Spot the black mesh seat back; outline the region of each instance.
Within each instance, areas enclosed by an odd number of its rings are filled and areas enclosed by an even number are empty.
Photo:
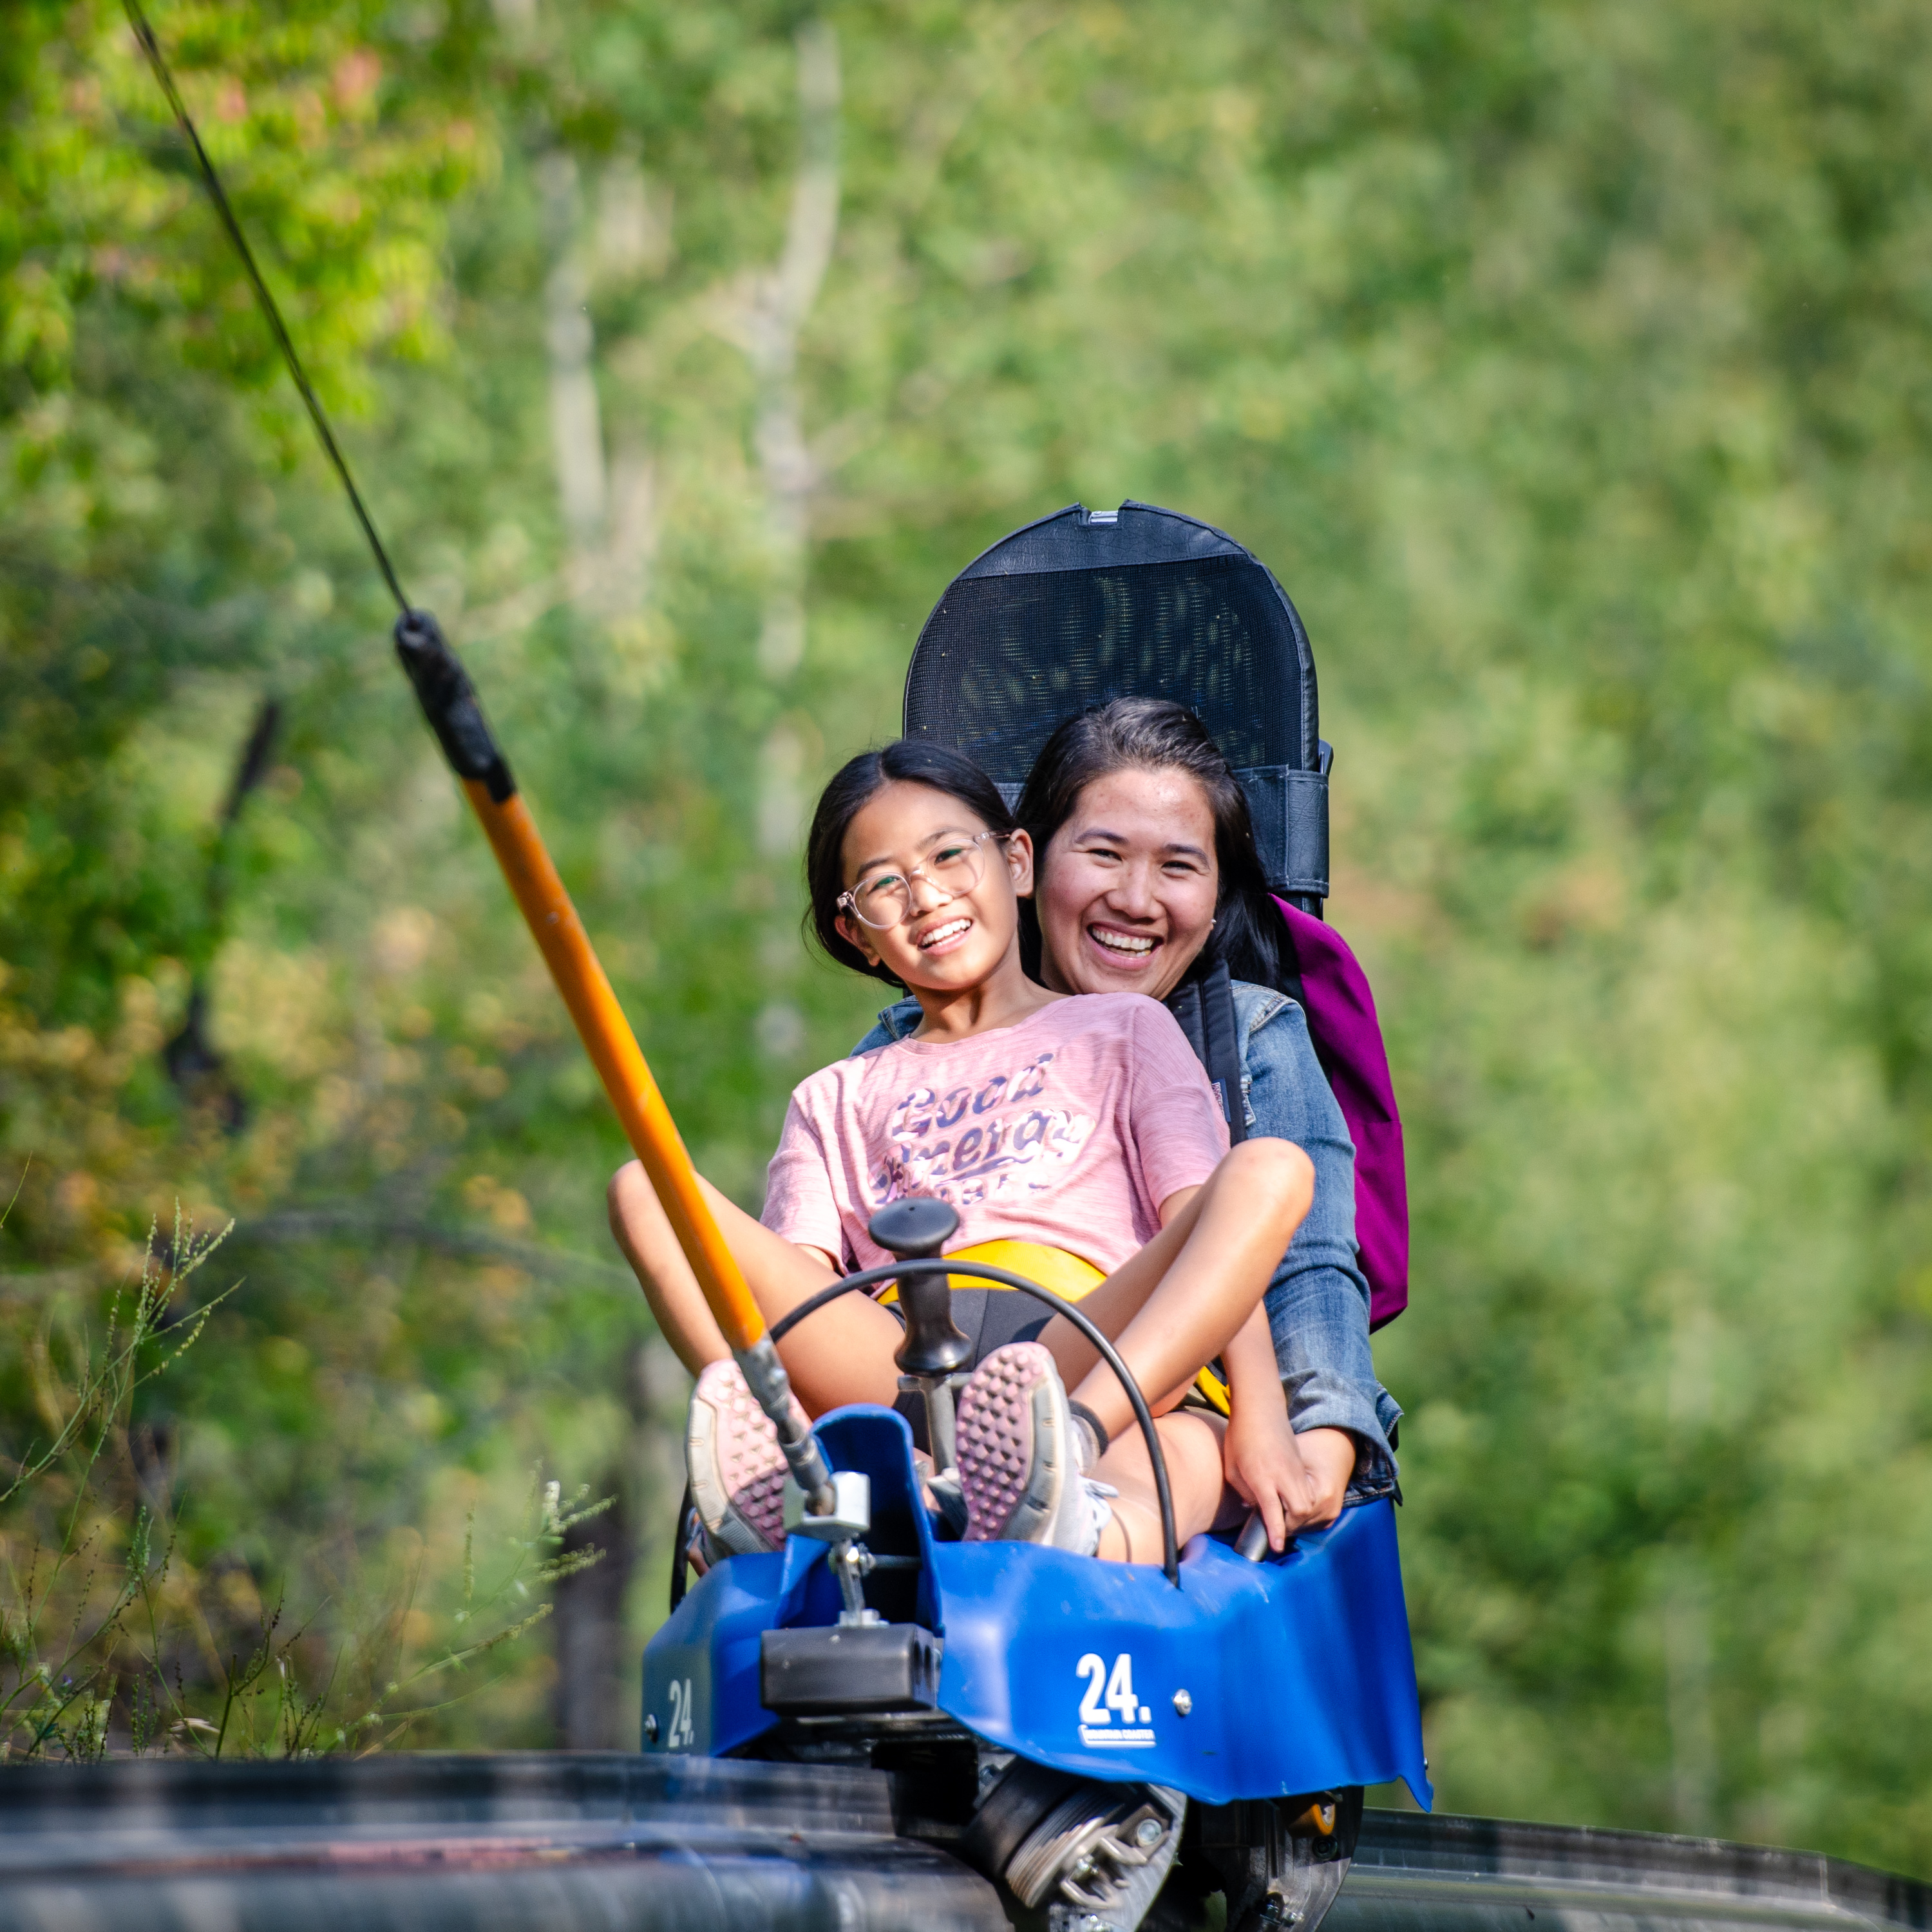
[[[1312,656],[1299,616],[1267,568],[1223,532],[1171,512],[1128,502],[1116,513],[1089,513],[1077,505],[1012,534],[986,552],[956,578],[928,618],[914,652],[905,691],[904,730],[970,752],[1013,800],[1047,737],[1064,718],[1090,704],[1126,694],[1168,697],[1193,709],[1240,776],[1253,807],[1264,862],[1276,888],[1317,902],[1328,893],[1326,796]]]

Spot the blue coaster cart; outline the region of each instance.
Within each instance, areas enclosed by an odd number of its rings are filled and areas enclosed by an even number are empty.
[[[1082,1327],[1126,1388],[1153,1455],[1166,1523],[1162,1564],[1111,1564],[1027,1544],[953,1541],[925,1502],[907,1420],[891,1409],[854,1406],[823,1418],[815,1432],[840,1498],[830,1517],[794,1512],[782,1552],[728,1558],[678,1599],[644,1654],[643,1741],[646,1752],[862,1764],[899,1773],[909,1833],[946,1846],[997,1882],[1015,1924],[1056,1932],[1123,1932],[1191,1925],[1209,1893],[1225,1894],[1230,1932],[1314,1931],[1348,1869],[1365,1786],[1402,1780],[1424,1808],[1431,1804],[1391,1501],[1367,1502],[1271,1556],[1263,1538],[1196,1537],[1178,1550],[1152,1418],[1124,1364],[1075,1306],[1004,1270],[940,1258],[957,1220],[942,1202],[906,1200],[881,1212],[872,1232],[895,1262],[844,1279],[772,1329],[774,1341],[833,1296],[897,1281],[907,1324],[902,1384],[922,1396],[934,1464],[950,1464],[952,1397],[970,1349],[950,1310],[952,1284],[1024,1292]],[[1072,508],[1004,539],[955,580],[922,631],[908,676],[905,729],[971,750],[1012,798],[1054,724],[1084,704],[1135,692],[1175,697],[1198,711],[1240,773],[1274,888],[1316,914],[1328,891],[1327,746],[1317,738],[1313,660],[1298,615],[1265,567],[1223,533],[1172,513],[1130,503],[1110,514]]]

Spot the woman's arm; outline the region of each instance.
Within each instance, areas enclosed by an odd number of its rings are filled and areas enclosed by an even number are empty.
[[[1277,1375],[1264,1308],[1258,1306],[1223,1352],[1222,1359],[1228,1374],[1231,1413],[1222,1444],[1224,1472],[1227,1480],[1246,1502],[1260,1511],[1272,1550],[1283,1550],[1289,1535],[1305,1522],[1309,1483]]]
[[[1298,1433],[1292,1428],[1266,1311],[1260,1307],[1222,1353],[1228,1373],[1231,1414],[1223,1444],[1224,1468],[1230,1484],[1261,1513],[1272,1549],[1282,1550],[1289,1536],[1304,1528],[1325,1527],[1340,1514],[1357,1456],[1354,1438],[1342,1430],[1322,1427]]]

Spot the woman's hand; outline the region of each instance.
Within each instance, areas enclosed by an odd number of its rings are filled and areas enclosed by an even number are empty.
[[[1357,1460],[1357,1439],[1347,1431],[1328,1426],[1306,1430],[1296,1437],[1297,1448],[1310,1479],[1310,1514],[1301,1527],[1325,1527],[1336,1520],[1343,1508],[1348,1486],[1353,1477]]]
[[[1223,1472],[1228,1482],[1246,1502],[1260,1512],[1272,1550],[1282,1551],[1290,1536],[1315,1520],[1319,1505],[1314,1483],[1299,1451],[1277,1384],[1275,1402],[1235,1401],[1222,1442]]]

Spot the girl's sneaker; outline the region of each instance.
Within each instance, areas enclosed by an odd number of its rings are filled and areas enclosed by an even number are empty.
[[[712,1562],[732,1555],[775,1552],[784,1541],[782,1498],[788,1466],[772,1426],[760,1408],[736,1363],[728,1360],[708,1364],[698,1378],[692,1400],[686,1435],[687,1466],[694,1507],[700,1523],[705,1556]],[[802,1421],[804,1414],[794,1401],[794,1409]]]
[[[1094,1554],[1109,1514],[1104,1488],[1081,1474],[1078,1441],[1060,1380],[1049,1351],[1038,1342],[1018,1341],[998,1348],[976,1370],[958,1396],[955,1420],[958,1473],[968,1515],[965,1540],[1014,1540],[1044,1544],[1086,1556]]]

